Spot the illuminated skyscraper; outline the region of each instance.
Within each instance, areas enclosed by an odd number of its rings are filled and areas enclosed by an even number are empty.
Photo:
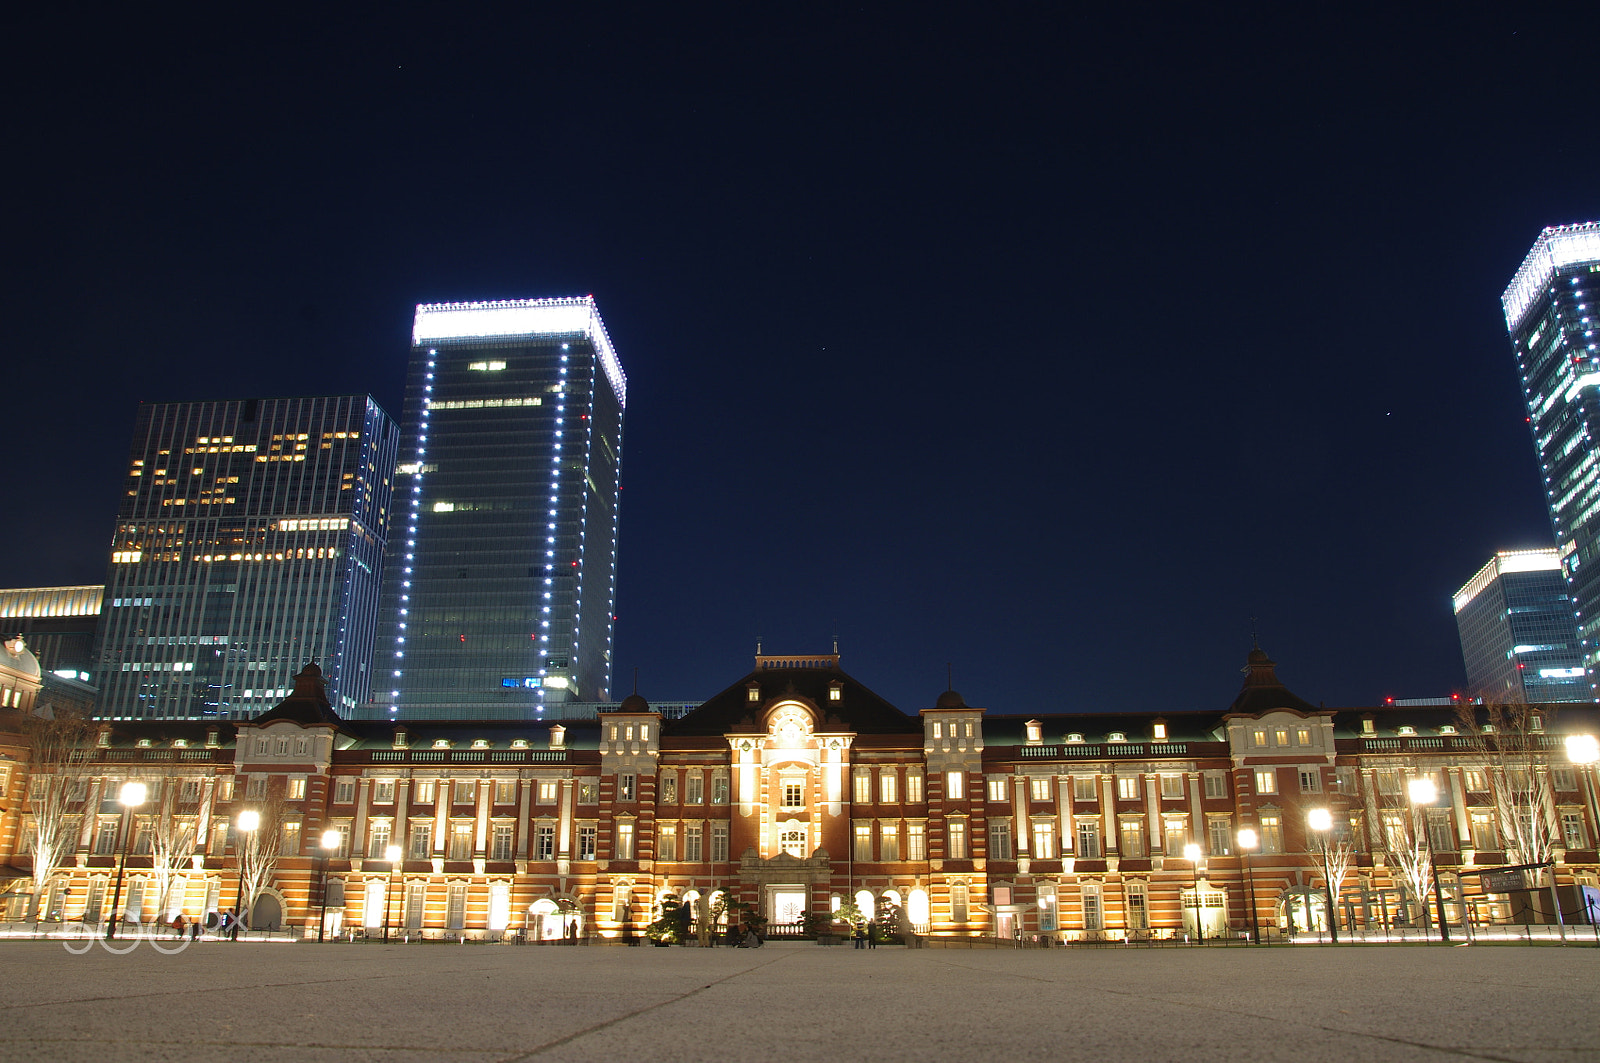
[[[374,713],[392,719],[535,718],[547,702],[602,701],[609,699],[625,378],[592,297],[422,305],[417,307],[403,418],[404,430],[385,590]]]
[[[1470,693],[1494,701],[1525,703],[1589,701],[1592,697],[1579,644],[1572,607],[1555,548],[1499,552],[1456,593],[1453,601]]]
[[[345,712],[369,699],[380,577],[399,432],[391,418],[368,396],[141,404],[102,603],[96,655],[99,717],[164,719],[247,718],[277,704],[294,688],[293,676],[310,660],[322,667],[331,704]]]
[[[1591,683],[1600,672],[1600,441],[1600,352],[1594,330],[1600,311],[1600,222],[1545,228],[1502,297],[1502,301],[1544,479],[1556,543],[1575,612],[1584,659]]]

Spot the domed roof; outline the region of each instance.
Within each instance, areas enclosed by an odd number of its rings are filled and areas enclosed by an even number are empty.
[[[41,678],[42,670],[37,659],[31,651],[27,649],[24,639],[21,635],[11,635],[6,638],[0,652],[0,664],[12,670],[33,678]]]
[[[622,700],[619,706],[619,711],[630,713],[646,713],[652,711],[647,700],[637,693],[633,693]]]
[[[942,693],[936,701],[935,708],[944,709],[960,709],[968,707],[960,693],[952,689]]]

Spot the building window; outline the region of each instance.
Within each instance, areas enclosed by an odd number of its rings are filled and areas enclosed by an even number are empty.
[[[986,780],[987,800],[993,803],[999,803],[1008,801],[1008,780],[1004,777],[992,777]]]
[[[1449,809],[1439,808],[1426,809],[1429,843],[1434,852],[1450,852],[1456,849],[1455,833],[1451,828],[1450,817],[1451,813]]]
[[[1588,848],[1586,832],[1581,812],[1575,811],[1562,811],[1561,817],[1563,844],[1569,850],[1579,850]]]
[[[782,782],[783,798],[783,808],[788,809],[798,809],[804,807],[803,784],[798,781],[786,781]]]
[[[493,829],[493,837],[491,853],[491,859],[498,861],[507,861],[513,859],[513,826],[508,824],[496,824]]]
[[[1033,855],[1037,858],[1043,860],[1055,859],[1054,828],[1054,823],[1040,821],[1032,823],[1032,833]]]
[[[807,844],[807,833],[805,828],[789,828],[782,831],[780,835],[780,847],[782,851],[801,859],[805,859]],[[871,859],[869,855],[866,859]]]
[[[1004,819],[995,819],[990,821],[989,828],[989,858],[1004,861],[1012,859],[1011,831],[1011,821]]]
[[[1127,927],[1132,930],[1145,930],[1149,929],[1147,886],[1143,883],[1128,883],[1125,888],[1126,919]]]
[[[1225,774],[1220,772],[1207,772],[1204,776],[1204,794],[1207,799],[1219,799],[1228,797],[1227,778]]]
[[[616,858],[622,860],[632,860],[634,856],[634,826],[631,822],[617,823],[616,830]]]
[[[625,884],[619,884],[613,888],[612,922],[622,923],[627,921],[629,917],[630,898],[631,888]]]
[[[369,845],[367,854],[369,859],[388,860],[387,850],[391,842],[391,824],[387,822],[374,822],[370,829]]]
[[[373,791],[373,804],[393,804],[395,799],[395,781],[391,779],[379,779],[374,782]]]
[[[950,800],[964,800],[964,774],[958,771],[946,772],[946,797]]]
[[[911,861],[925,861],[927,857],[925,827],[921,824],[910,824],[907,828],[907,859]]]
[[[1267,746],[1267,732],[1262,729],[1253,730],[1253,744],[1262,747]]]
[[[1036,776],[1029,779],[1030,799],[1034,802],[1047,802],[1051,801],[1052,778]]]
[[[1118,776],[1117,781],[1117,791],[1119,800],[1137,800],[1140,796],[1138,778],[1134,776]]]
[[[1095,780],[1094,776],[1074,776],[1073,781],[1073,793],[1075,801],[1093,802],[1097,800]]]
[[[407,858],[417,860],[430,858],[431,848],[432,824],[412,824],[410,832],[410,839]]]
[[[711,852],[710,859],[714,862],[726,862],[729,858],[729,842],[728,825],[723,823],[712,824],[711,845]]]
[[[1057,894],[1056,887],[1052,884],[1044,884],[1039,887],[1037,893],[1037,901],[1039,924],[1040,932],[1053,932],[1058,929],[1057,912]]]
[[[919,804],[923,802],[923,775],[918,771],[908,771],[906,779],[906,802],[912,804]]]
[[[456,804],[470,804],[475,803],[477,795],[477,784],[475,780],[457,780],[454,787],[454,800]]]
[[[494,804],[502,806],[506,806],[514,804],[516,800],[516,783],[512,781],[495,781]]]
[[[963,924],[969,921],[969,887],[963,884],[954,884],[949,887],[951,919],[954,923]]]
[[[857,768],[852,776],[853,802],[857,804],[866,804],[871,802],[871,780],[866,768]]]
[[[684,861],[694,863],[700,863],[703,859],[703,827],[695,825],[685,827]]]
[[[618,780],[618,800],[626,802],[631,802],[635,800],[636,778],[635,774],[621,774]]]
[[[597,804],[599,799],[599,787],[598,782],[591,780],[583,780],[578,782],[577,786],[578,804]]]
[[[670,771],[662,774],[660,789],[660,804],[677,804],[677,782],[676,773]]]
[[[1264,853],[1283,853],[1283,840],[1280,816],[1276,814],[1263,814],[1258,817],[1260,850]]]
[[[1462,774],[1463,782],[1467,791],[1474,793],[1486,793],[1488,789],[1486,772],[1480,769],[1466,769]]]
[[[868,861],[872,860],[871,849],[871,831],[868,825],[856,825],[853,830],[853,859],[859,861]]]
[[[898,776],[897,770],[890,768],[880,769],[879,780],[879,791],[880,803],[887,804],[897,804]]]
[[[965,859],[967,855],[967,839],[966,822],[962,819],[952,819],[947,822],[947,859]]]
[[[663,825],[658,829],[656,859],[665,862],[676,862],[677,858],[676,833],[675,825]]]
[[[1376,772],[1377,787],[1379,792],[1386,795],[1398,795],[1401,791],[1399,771],[1392,769],[1383,769]]]
[[[1183,776],[1167,774],[1160,777],[1160,794],[1163,799],[1181,799],[1183,795]]]
[[[248,778],[246,789],[246,799],[251,800],[265,800],[267,796],[267,777],[263,775],[253,775]],[[390,800],[392,803],[393,786],[391,781],[390,786]]]
[[[577,859],[584,861],[592,861],[596,859],[596,849],[597,827],[590,825],[578,827],[578,850]]]
[[[94,849],[95,855],[111,855],[115,852],[117,840],[117,821],[103,821],[97,824],[97,828]]]
[[[1470,831],[1474,849],[1481,851],[1495,851],[1499,849],[1497,832],[1491,812],[1474,812],[1470,813]]]
[[[412,785],[412,803],[420,805],[430,805],[435,803],[436,797],[436,788],[437,784],[435,780],[415,780]]]
[[[1100,834],[1099,821],[1092,819],[1079,819],[1076,825],[1078,844],[1078,857],[1086,859],[1096,859],[1100,857]]]
[[[1274,769],[1259,769],[1254,772],[1256,794],[1273,794],[1277,793],[1276,778],[1276,773]]]
[[[1277,729],[1275,732],[1276,744],[1280,747],[1287,747],[1289,744],[1289,733],[1287,729]]]
[[[1120,832],[1119,844],[1122,856],[1129,858],[1139,858],[1144,856],[1144,831],[1141,818],[1122,819],[1119,824]]]
[[[899,836],[898,823],[894,821],[886,821],[880,824],[880,861],[891,862],[899,860]]]
[[[306,793],[306,780],[303,778],[292,778],[288,780],[286,791],[286,799],[293,801],[297,801],[304,800]]]
[[[691,770],[686,777],[686,804],[704,804],[704,776],[700,770]]]
[[[1081,895],[1083,911],[1083,928],[1087,931],[1099,931],[1103,929],[1103,919],[1101,905],[1101,897],[1098,886],[1090,884],[1084,884]]]
[[[1303,768],[1298,771],[1300,793],[1320,793],[1322,789],[1320,769],[1315,768]]]
[[[339,778],[335,784],[334,802],[338,804],[349,804],[354,802],[356,795],[356,780],[349,778]]]
[[[1301,728],[1297,730],[1297,743],[1302,746],[1307,746],[1311,745],[1310,731],[1306,728]]]
[[[555,826],[548,824],[539,824],[535,830],[535,859],[547,861],[555,858]]]
[[[729,781],[727,776],[719,773],[714,775],[712,781],[712,804],[725,805],[729,800]]]
[[[1208,818],[1208,852],[1213,855],[1229,855],[1232,848],[1233,834],[1229,817],[1214,816]],[[1172,851],[1175,856],[1183,851],[1181,847]]]

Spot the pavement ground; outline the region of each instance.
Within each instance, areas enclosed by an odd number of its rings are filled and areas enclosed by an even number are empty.
[[[163,955],[145,943],[120,956],[99,948],[72,955],[57,941],[0,942],[0,1060],[201,1060],[258,1061],[648,1061],[773,1059],[788,1063],[854,1060],[1028,1060],[1165,1061],[1478,1060],[1555,1061],[1600,1060],[1600,949],[1503,946],[1444,947],[1124,948],[1085,950],[850,949],[774,943],[758,949],[200,943],[177,955]]]

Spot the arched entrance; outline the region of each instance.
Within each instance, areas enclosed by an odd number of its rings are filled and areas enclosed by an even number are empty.
[[[282,899],[274,890],[263,890],[257,897],[247,913],[247,925],[249,929],[271,931],[282,929],[284,924],[284,908]]]
[[[534,902],[528,909],[527,936],[529,940],[539,941],[576,940],[582,936],[583,928],[582,910],[570,897],[544,898]]]

